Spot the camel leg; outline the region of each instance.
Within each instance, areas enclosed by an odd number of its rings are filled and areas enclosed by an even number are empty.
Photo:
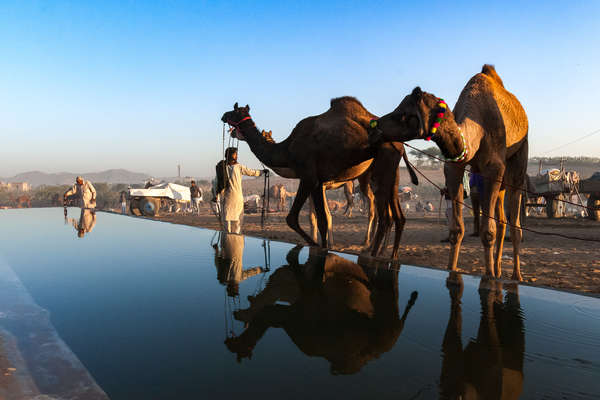
[[[327,242],[329,228],[328,223],[326,200],[324,192],[325,190],[324,185],[318,185],[311,190],[311,196],[314,202],[315,210],[317,218],[317,223],[320,235],[321,235],[321,245],[323,248],[327,248],[328,240]]]
[[[325,193],[325,189],[323,186],[323,193],[324,203],[325,213],[327,220],[327,224],[328,242],[329,246],[333,246],[334,244],[333,232],[332,223],[332,216]]]
[[[522,191],[520,188],[524,187],[526,180],[526,174],[528,154],[528,143],[525,142],[519,151],[510,158],[507,163],[506,180],[509,184],[508,193],[508,200],[510,216],[510,225],[511,239],[513,246],[513,271],[512,280],[522,281],[522,276],[520,270],[520,250],[522,239],[521,218],[520,214],[522,198]]]
[[[508,193],[508,201],[510,213],[510,229],[511,239],[513,246],[513,273],[512,278],[513,280],[522,281],[522,276],[520,270],[520,250],[522,238],[522,231],[520,221],[520,213],[521,209],[520,204],[522,200],[522,195],[520,191],[514,191],[510,190]]]
[[[315,243],[316,243],[318,239],[317,228],[317,221],[316,214],[314,206],[314,202],[311,195],[308,199],[309,203],[309,220],[311,232],[311,236]]]
[[[376,231],[374,236],[372,245],[371,250],[371,255],[376,256],[381,253],[381,246],[384,236],[391,228],[391,220],[388,201],[387,202],[388,196],[382,196],[381,191],[376,194],[375,200],[377,205],[377,212],[378,218]]]
[[[402,211],[400,203],[397,197],[394,200],[395,205],[392,209],[392,216],[394,220],[395,224],[395,235],[393,248],[392,253],[392,259],[395,260],[398,258],[398,254],[399,246],[405,223],[406,219]]]
[[[496,225],[497,223],[496,244],[495,263],[495,267],[494,271],[497,278],[501,278],[501,268],[503,248],[506,224],[506,218],[504,210],[504,202],[505,190],[500,190],[498,196],[496,206],[497,218]]]
[[[343,214],[347,217],[350,218],[352,217],[353,200],[353,182],[346,182],[344,185],[344,192],[347,202],[347,204]]]
[[[446,184],[449,195],[452,200],[452,213],[449,228],[450,254],[448,266],[448,270],[456,270],[461,245],[464,235],[464,223],[462,215],[463,189],[462,179],[464,171],[462,167],[449,164],[445,164],[444,172],[446,179]]]
[[[493,268],[493,252],[496,236],[496,231],[495,212],[497,199],[504,173],[505,167],[499,162],[495,164],[488,164],[485,169],[484,182],[484,192],[481,198],[481,207],[482,213],[480,231],[480,236],[484,249],[484,261],[487,276],[495,276]]]
[[[365,204],[368,209],[368,221],[365,239],[363,245],[366,247],[370,245],[371,241],[371,233],[372,233],[375,220],[375,209],[374,202],[375,204],[374,195],[372,189],[370,185],[370,181],[371,173],[364,173],[359,179],[360,188]]]
[[[286,218],[286,221],[289,227],[298,233],[310,245],[317,245],[315,241],[306,234],[299,224],[299,214],[302,207],[313,189],[317,186],[317,182],[308,182],[304,179],[300,181],[297,193],[290,211]]]
[[[309,196],[309,202],[310,208],[309,215],[309,219],[311,230],[311,235],[314,241],[317,242],[318,238],[317,232],[318,226],[316,213],[312,196]],[[324,206],[325,204],[325,214],[327,218],[328,234],[328,241],[330,246],[334,245],[333,241],[332,216],[325,196]]]

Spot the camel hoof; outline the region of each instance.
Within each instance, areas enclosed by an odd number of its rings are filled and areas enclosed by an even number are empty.
[[[519,282],[523,281],[522,275],[519,273],[520,274],[513,273],[512,277],[511,279],[515,281],[519,281]]]

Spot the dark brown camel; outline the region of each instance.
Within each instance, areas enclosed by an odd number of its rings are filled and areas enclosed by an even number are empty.
[[[31,198],[27,195],[21,195],[15,198],[11,196],[10,200],[15,204],[15,208],[31,208]]]
[[[480,235],[484,250],[486,274],[501,278],[501,262],[506,220],[504,213],[504,197],[507,190],[511,226],[510,230],[513,247],[513,270],[512,279],[522,280],[519,255],[522,234],[520,222],[520,205],[526,172],[528,153],[528,121],[525,111],[515,96],[505,89],[502,81],[492,66],[484,65],[482,71],[471,78],[461,93],[453,111],[445,110],[436,96],[423,92],[417,86],[394,111],[380,118],[371,132],[373,141],[403,141],[426,138],[430,136],[450,162],[445,163],[446,185],[453,203],[453,217],[449,228],[451,248],[448,267],[451,271],[456,269],[460,247],[464,234],[464,224],[462,214],[463,191],[462,180],[467,164],[481,172],[484,179],[484,192],[481,198],[482,214],[490,218],[482,218]],[[436,120],[443,111],[443,117],[437,131],[431,134]],[[499,225],[497,230],[496,217]]]
[[[476,338],[470,340],[467,346],[463,349],[462,340],[462,314],[461,301],[464,287],[461,275],[451,271],[447,283],[451,301],[450,314],[442,345],[442,367],[440,379],[440,399],[519,399],[523,389],[523,367],[525,348],[525,334],[523,316],[519,300],[518,285],[514,283],[507,285],[506,296],[503,300],[502,282],[483,277],[480,283],[479,292],[481,307],[479,327]]]
[[[310,195],[314,201],[322,247],[327,247],[327,233],[328,227],[324,191],[325,186],[330,182],[341,182],[353,180],[364,174],[371,165],[377,150],[369,145],[367,128],[369,123],[375,116],[366,110],[359,101],[352,97],[342,97],[331,100],[331,109],[320,115],[306,118],[298,123],[288,138],[279,143],[267,139],[256,127],[249,114],[250,106],[240,107],[236,103],[233,110],[224,114],[221,120],[236,128],[231,133],[236,137],[247,142],[251,150],[259,160],[283,177],[301,179],[291,210],[286,219],[289,226],[298,233],[311,245],[316,245],[315,241],[306,234],[299,224],[299,212]],[[392,174],[396,174],[396,167]]]
[[[398,306],[398,270],[362,266],[338,256],[312,247],[307,262],[301,265],[298,261],[299,246],[288,252],[288,264],[277,269],[270,277],[265,289],[257,295],[249,297],[251,307],[234,313],[235,318],[248,324],[240,336],[225,339],[225,343],[229,350],[237,355],[238,361],[251,357],[253,349],[270,327],[282,328],[302,352],[310,356],[322,357],[330,362],[331,372],[337,374],[352,374],[358,372],[367,363],[392,349],[402,332],[408,315],[418,296],[417,292],[412,293],[402,314]],[[290,305],[277,304],[282,301]]]

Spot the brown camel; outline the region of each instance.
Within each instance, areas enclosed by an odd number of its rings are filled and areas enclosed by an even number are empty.
[[[431,137],[449,161],[445,165],[446,185],[453,203],[453,217],[449,228],[451,249],[448,266],[452,271],[456,269],[460,247],[464,234],[464,224],[462,214],[463,190],[462,181],[466,165],[480,172],[484,179],[484,189],[481,198],[482,215],[490,217],[481,219],[480,237],[483,245],[486,274],[501,278],[501,261],[506,221],[504,213],[504,197],[507,190],[511,225],[510,236],[513,246],[513,270],[512,279],[522,280],[519,255],[522,234],[520,222],[520,203],[525,180],[528,154],[528,121],[525,111],[515,96],[506,90],[493,66],[484,65],[482,71],[471,78],[461,93],[452,113],[436,96],[423,92],[417,86],[394,111],[373,122],[372,141],[404,141]],[[495,210],[498,210],[498,230],[497,228]],[[441,118],[441,123],[436,126],[437,118]]]
[[[505,299],[502,293],[502,282],[483,277],[480,283],[479,292],[481,307],[479,327],[476,338],[470,340],[467,346],[463,349],[462,340],[462,313],[461,302],[464,286],[461,275],[451,271],[447,283],[451,301],[450,314],[442,345],[442,367],[440,379],[440,398],[449,399],[518,399],[522,393],[524,380],[523,367],[525,348],[525,334],[523,316],[519,300],[518,285],[514,283],[507,285]]]
[[[269,192],[269,197],[276,202],[276,207],[277,211],[285,211],[285,204],[287,196],[287,192],[283,184],[275,184],[270,187]]]
[[[334,190],[343,186],[347,202],[347,207],[344,213],[352,209],[353,201],[352,195],[354,191],[353,181],[343,181],[337,182],[331,181],[323,184],[325,215],[327,219],[327,241],[331,246],[333,242],[332,218],[328,202],[325,193],[328,190]],[[364,174],[358,177],[360,187],[368,207],[367,211],[368,219],[366,234],[365,235],[364,246],[368,246],[371,242],[371,234],[375,225],[375,201],[373,192],[370,186],[370,174],[367,169]],[[317,228],[317,216],[311,195],[309,198],[309,219],[312,239],[316,243],[318,239]],[[272,137],[272,131],[261,130],[261,134],[265,142],[272,144],[277,144]],[[292,194],[296,196],[297,192]]]
[[[328,226],[327,207],[324,193],[326,185],[330,183],[351,181],[366,173],[378,151],[369,145],[368,128],[369,123],[375,116],[366,110],[358,100],[352,97],[332,98],[330,110],[320,115],[306,118],[298,123],[288,138],[278,144],[257,129],[249,114],[250,106],[240,107],[236,103],[233,110],[224,114],[221,120],[236,128],[231,133],[236,137],[247,142],[251,150],[259,160],[283,177],[300,179],[298,190],[291,209],[286,219],[289,226],[298,233],[311,245],[316,245],[316,241],[309,237],[299,225],[298,216],[303,205],[310,195],[314,203],[322,246],[327,248]],[[397,165],[391,170],[385,171],[385,177],[374,173],[370,179],[388,181],[397,177]],[[361,183],[361,191],[366,194],[370,190]]]
[[[418,296],[417,291],[412,293],[401,315],[398,303],[398,271],[393,269],[375,268],[361,265],[315,248],[310,249],[309,258],[305,264],[299,264],[298,255],[301,245],[288,252],[287,260],[289,264],[278,268],[270,277],[265,289],[257,295],[248,297],[251,304],[250,308],[234,312],[235,318],[246,323],[246,329],[239,336],[227,338],[225,343],[229,350],[237,355],[238,361],[252,356],[253,349],[269,328],[282,328],[300,350],[309,356],[322,357],[330,362],[331,372],[337,374],[355,374],[367,363],[392,349],[402,332],[409,313]]]
[[[325,211],[324,183],[352,180],[363,174],[371,164],[375,151],[369,146],[367,131],[368,123],[374,116],[366,110],[358,100],[350,97],[343,97],[331,100],[331,108],[323,114],[306,118],[299,122],[287,139],[280,143],[269,142],[256,127],[249,114],[250,106],[240,107],[236,103],[233,110],[225,113],[221,120],[236,128],[232,131],[232,135],[247,142],[251,150],[260,161],[283,177],[300,179],[297,194],[286,220],[289,226],[298,233],[311,245],[317,244],[299,225],[299,212],[309,196],[312,196],[315,206],[322,247],[327,247],[327,219]]]
[[[11,196],[10,199],[15,205],[15,208],[31,208],[31,198],[27,195],[21,195],[15,198]]]

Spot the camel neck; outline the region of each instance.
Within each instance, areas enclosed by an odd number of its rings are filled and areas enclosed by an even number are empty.
[[[254,155],[265,165],[272,169],[289,167],[289,157],[286,144],[267,140],[254,124],[248,123],[242,123],[239,127],[245,139]]]

